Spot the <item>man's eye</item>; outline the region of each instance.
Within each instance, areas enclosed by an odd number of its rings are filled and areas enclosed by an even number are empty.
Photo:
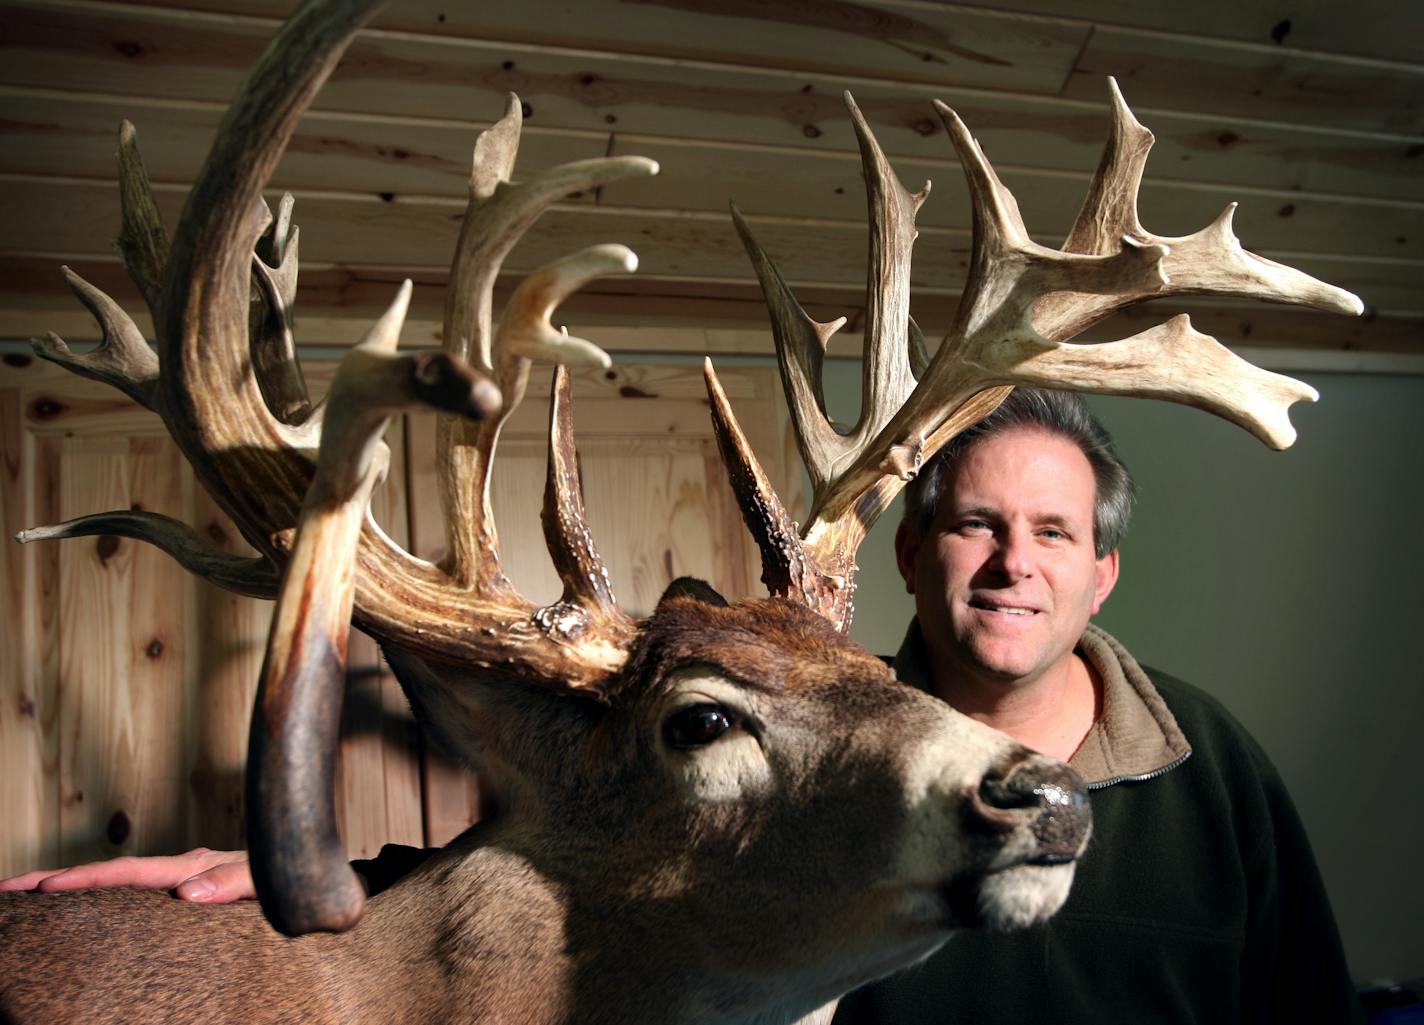
[[[960,532],[965,533],[976,534],[986,532],[990,530],[989,524],[982,520],[965,520],[960,522],[959,527]]]
[[[709,703],[702,703],[689,706],[673,712],[663,721],[664,739],[669,746],[678,749],[689,749],[704,746],[716,740],[733,727],[735,715],[721,706]]]

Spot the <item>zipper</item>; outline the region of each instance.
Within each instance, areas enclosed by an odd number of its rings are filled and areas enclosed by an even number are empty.
[[[1183,764],[1190,756],[1192,752],[1189,750],[1181,756],[1167,765],[1146,773],[1133,775],[1121,775],[1109,779],[1086,784],[1086,789],[1090,791],[1103,789],[1119,783],[1128,782],[1140,782],[1150,780],[1162,776]]]

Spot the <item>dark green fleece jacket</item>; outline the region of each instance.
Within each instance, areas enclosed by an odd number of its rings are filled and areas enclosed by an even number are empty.
[[[1300,820],[1279,776],[1260,747],[1218,702],[1198,689],[1157,671],[1146,671],[1110,636],[1091,626],[1077,649],[1104,681],[1103,717],[1071,761],[1090,783],[1094,833],[1063,909],[1044,925],[1010,934],[965,930],[926,962],[843,999],[835,1025],[997,1025],[1319,1023],[1363,1021],[1328,901]],[[916,674],[902,651],[895,668],[910,683]]]

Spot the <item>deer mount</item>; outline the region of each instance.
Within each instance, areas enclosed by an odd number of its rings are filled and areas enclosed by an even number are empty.
[[[852,613],[856,548],[873,522],[927,458],[1021,384],[1172,399],[1227,417],[1277,448],[1293,442],[1288,405],[1317,397],[1308,386],[1247,364],[1179,316],[1126,339],[1075,345],[1081,331],[1131,303],[1193,294],[1230,295],[1360,313],[1357,297],[1243,250],[1231,231],[1231,211],[1189,237],[1160,238],[1140,225],[1135,201],[1151,139],[1110,81],[1110,137],[1077,221],[1060,250],[1032,241],[1014,199],[954,111],[935,104],[968,178],[973,208],[972,269],[952,326],[932,354],[908,309],[915,214],[930,192],[901,185],[849,94],[845,99],[861,150],[871,220],[861,415],[844,434],[827,417],[820,375],[827,341],[842,324],[811,320],[738,213],[731,212],[767,297],[781,374],[814,496],[806,525],[791,521],[746,442],[709,360],[705,371],[717,437],[744,517],[761,551],[769,600],[728,605],[690,585],[675,586],[648,622],[621,611],[583,515],[566,370],[555,375],[543,527],[564,595],[543,608],[519,595],[503,574],[488,489],[501,426],[524,393],[531,361],[607,366],[604,351],[551,325],[554,307],[593,276],[633,271],[636,257],[620,244],[590,247],[527,275],[495,322],[492,290],[506,253],[543,210],[569,193],[659,170],[638,156],[581,161],[515,180],[520,102],[476,141],[468,206],[450,269],[441,352],[397,351],[410,283],[342,363],[324,404],[308,395],[291,330],[299,245],[290,196],[273,217],[260,196],[302,114],[376,4],[368,0],[306,3],[264,54],[228,113],[172,238],[161,224],[130,125],[120,131],[121,257],[154,317],[153,346],[116,302],[66,269],[67,282],[104,329],[98,349],[78,355],[55,335],[34,342],[40,356],[119,388],[160,416],[204,485],[261,554],[249,560],[220,553],[187,525],[145,512],[107,512],[21,533],[21,542],[109,533],[150,541],[214,584],[278,601],[253,719],[248,776],[249,835],[263,912],[288,936],[351,928],[367,902],[336,835],[332,778],[350,622],[378,639],[424,727],[492,780],[502,813],[372,906],[373,923],[288,949],[236,911],[229,940],[263,979],[248,998],[215,988],[201,1020],[305,991],[313,1019],[355,1007],[388,1020],[469,1015],[514,999],[530,1020],[605,1020],[585,1008],[629,1022],[663,971],[696,980],[685,1000],[653,1005],[664,1022],[768,1013],[790,1022],[857,984],[925,955],[959,924],[1025,925],[1057,909],[1088,833],[1086,804],[1071,773],[902,686],[844,635]],[[448,554],[436,565],[403,551],[366,512],[387,460],[381,433],[394,413],[434,409]],[[331,997],[318,984],[320,958],[408,958],[437,918],[448,943],[503,952],[538,983],[492,973],[470,997],[471,982],[369,980]],[[215,926],[155,902],[109,896],[22,909],[12,952],[52,966],[102,953],[72,944],[73,923],[117,913],[210,943]],[[123,961],[82,973],[22,1006],[59,1015],[129,985]],[[693,885],[714,885],[775,909],[790,925],[756,934]],[[588,930],[581,902],[605,908],[628,925]],[[873,896],[927,871],[914,894],[884,907]],[[593,813],[587,795],[626,795]],[[175,973],[173,989],[192,996],[193,976]],[[787,723],[822,723],[822,736]]]

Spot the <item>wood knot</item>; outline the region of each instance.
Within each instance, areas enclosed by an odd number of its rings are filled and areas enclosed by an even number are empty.
[[[162,641],[158,638],[153,638],[145,648],[145,653],[148,658],[153,659],[157,659],[161,657],[165,649]]]
[[[106,827],[106,836],[110,844],[117,846],[123,845],[130,836],[132,829],[131,821],[124,811],[118,810],[110,818]]]
[[[97,539],[95,547],[96,553],[102,565],[106,566],[109,559],[118,552],[120,545],[120,539],[113,535],[102,535]]]
[[[54,398],[46,396],[41,396],[32,401],[29,408],[29,415],[32,420],[52,420],[62,415],[67,408],[65,404]]]

